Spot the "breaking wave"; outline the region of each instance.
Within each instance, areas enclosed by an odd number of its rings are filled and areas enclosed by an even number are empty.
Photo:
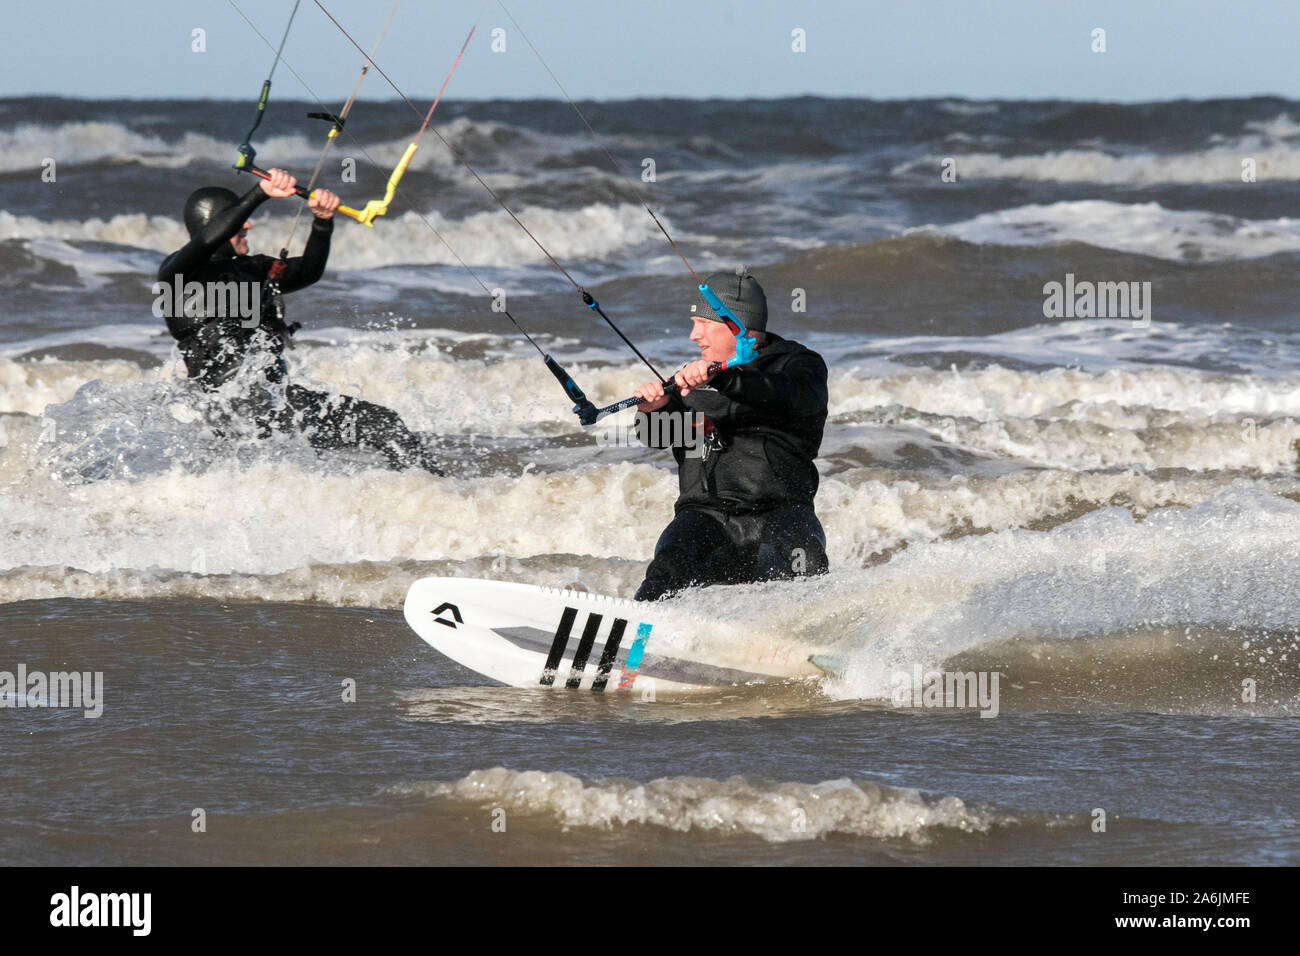
[[[513,812],[551,816],[563,826],[606,829],[645,826],[681,832],[700,831],[724,835],[752,835],[773,843],[811,840],[840,835],[878,840],[906,840],[924,844],[943,832],[986,833],[996,827],[1017,825],[1020,820],[998,810],[971,807],[955,796],[927,797],[915,790],[894,788],[869,782],[840,779],[813,784],[752,782],[738,775],[724,780],[690,777],[663,778],[643,784],[629,781],[588,782],[561,772],[519,771],[497,768],[472,772],[458,781],[401,785],[387,790],[391,793],[505,808]]]

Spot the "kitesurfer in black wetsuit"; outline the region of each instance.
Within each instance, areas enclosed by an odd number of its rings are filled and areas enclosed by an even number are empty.
[[[660,382],[651,382],[634,394],[644,400],[636,422],[641,439],[654,447],[670,447],[679,468],[679,491],[674,518],[658,540],[653,558],[635,598],[652,601],[693,585],[732,584],[824,573],[828,569],[824,533],[813,506],[820,477],[815,466],[827,413],[827,367],[818,353],[767,331],[767,310],[764,292],[752,275],[717,273],[705,282],[751,333],[758,344],[754,359],[709,377],[708,366],[736,355],[736,338],[698,291],[691,307],[692,339],[703,356],[674,375],[679,392],[668,396]],[[675,432],[672,423],[656,416],[686,416]]]
[[[239,374],[249,376],[250,384],[231,404],[236,414],[247,415],[263,438],[273,431],[302,431],[314,447],[324,449],[359,448],[381,453],[395,469],[418,467],[441,475],[430,451],[392,409],[351,397],[311,390],[287,382],[287,366],[283,353],[299,323],[285,325],[282,296],[314,284],[324,274],[338,197],[327,190],[316,190],[308,203],[315,217],[303,256],[282,259],[248,254],[249,216],[267,199],[294,196],[295,180],[283,170],[271,170],[271,178],[260,182],[241,197],[222,187],[206,187],[193,192],[186,202],[184,217],[191,239],[158,268],[158,281],[168,287],[182,288],[187,284],[250,283],[260,310],[253,320],[224,308],[209,316],[201,308],[169,309],[165,314],[168,330],[178,340],[189,378],[211,392]]]

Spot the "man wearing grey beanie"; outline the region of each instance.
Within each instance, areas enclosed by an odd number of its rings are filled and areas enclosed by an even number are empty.
[[[737,355],[737,339],[725,321],[698,291],[690,307],[691,339],[702,355],[676,373],[677,394],[667,395],[661,382],[650,382],[634,394],[643,400],[637,419],[638,434],[649,446],[670,448],[679,468],[679,490],[674,519],[660,537],[637,600],[656,600],[691,586],[742,583],[826,572],[825,535],[813,508],[819,477],[815,466],[827,413],[827,367],[817,352],[767,331],[767,299],[758,281],[743,269],[709,276],[705,283],[756,340],[757,354],[750,361],[710,374],[710,364],[725,363]],[[681,416],[677,429],[663,416]]]

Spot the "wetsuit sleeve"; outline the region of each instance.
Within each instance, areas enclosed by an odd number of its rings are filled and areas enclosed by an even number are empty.
[[[738,405],[747,406],[769,414],[813,415],[825,409],[828,403],[827,370],[824,360],[814,352],[806,352],[793,357],[778,371],[759,370],[744,366],[728,370],[715,377],[712,384],[716,391]]]
[[[286,267],[280,281],[281,290],[286,293],[296,291],[317,282],[323,275],[330,250],[333,220],[313,217],[313,225],[302,256],[286,259]]]
[[[233,206],[216,216],[182,248],[165,259],[158,270],[158,280],[170,281],[174,275],[183,275],[201,266],[209,260],[213,253],[234,236],[259,205],[269,198],[259,185],[255,185]]]

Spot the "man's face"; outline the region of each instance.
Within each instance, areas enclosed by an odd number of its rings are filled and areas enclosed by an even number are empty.
[[[721,363],[733,357],[736,351],[736,342],[728,327],[724,323],[693,317],[693,324],[689,339],[699,347],[702,359],[710,363],[716,362]]]
[[[251,227],[251,223],[245,222],[239,231],[232,237],[230,241],[236,254],[241,255],[247,255],[249,247],[247,241],[247,234]]]

